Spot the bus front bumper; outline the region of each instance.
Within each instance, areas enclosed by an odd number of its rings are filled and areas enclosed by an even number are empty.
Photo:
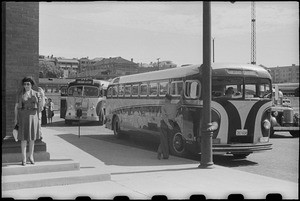
[[[259,143],[257,144],[228,144],[224,145],[220,144],[213,144],[213,145],[212,149],[214,154],[221,154],[232,153],[230,154],[239,153],[250,153],[262,151],[271,150],[272,148],[272,143]]]

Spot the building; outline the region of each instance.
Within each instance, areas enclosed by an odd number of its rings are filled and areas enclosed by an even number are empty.
[[[56,65],[63,69],[64,72],[63,77],[65,78],[72,77],[76,77],[79,70],[79,63],[78,59],[70,59],[64,58],[58,57],[60,58],[55,58],[56,62]]]
[[[97,79],[107,80],[118,76],[133,74],[138,73],[138,64],[133,62],[132,58],[131,61],[125,59],[121,57],[111,57],[109,58],[105,58],[101,60],[96,61],[94,64],[88,65],[86,67],[85,72],[82,71],[79,75],[79,77],[89,77]]]
[[[95,63],[102,60],[103,59],[102,57],[98,57],[93,59],[92,60],[87,57],[85,57],[80,59],[79,60],[79,71],[78,71],[79,73],[86,72],[87,69],[94,65],[95,65]]]
[[[292,64],[292,66],[288,66],[276,67],[267,68],[269,71],[272,77],[273,81],[273,83],[289,83],[287,82],[294,83],[299,83],[299,65]]]
[[[1,22],[2,30],[2,71],[1,75],[2,89],[2,139],[6,136],[10,136],[14,127],[14,109],[18,90],[21,88],[21,80],[26,76],[32,76],[38,84],[39,68],[39,13],[39,2],[8,2],[2,2],[2,24]],[[1,146],[4,146],[3,141]]]

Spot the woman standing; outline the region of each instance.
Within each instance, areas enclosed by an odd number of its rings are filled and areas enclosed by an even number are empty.
[[[51,98],[49,98],[48,101],[49,101],[48,104],[48,122],[51,123],[52,123],[52,119],[54,115],[54,103],[53,103]]]
[[[34,150],[34,144],[35,140],[40,138],[39,127],[40,127],[39,122],[38,114],[41,107],[41,103],[38,91],[33,91],[32,87],[36,84],[35,83],[32,77],[25,77],[22,81],[23,86],[21,91],[17,95],[17,100],[15,106],[15,125],[19,126],[18,134],[18,138],[21,142],[22,160],[22,165],[25,166],[26,164],[26,154],[27,140],[29,143],[29,156],[28,158],[31,164],[34,164],[34,160],[33,156]]]

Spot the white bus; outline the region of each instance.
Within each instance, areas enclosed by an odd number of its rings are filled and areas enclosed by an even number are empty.
[[[169,147],[171,154],[181,156],[185,155],[189,152],[200,153],[201,149],[201,135],[203,103],[202,88],[202,73],[200,76],[198,71],[202,72],[200,65],[190,65],[188,66],[175,68],[164,70],[118,77],[112,80],[108,87],[106,105],[106,127],[113,130],[115,135],[119,136],[126,132],[139,131],[136,133],[145,133],[159,136],[160,130],[160,123],[162,119],[161,112],[162,101],[167,93],[173,96],[172,103],[177,104],[180,98],[183,89],[183,103],[177,112],[176,124],[178,132],[169,137]],[[243,158],[254,152],[272,149],[269,142],[270,126],[270,109],[272,104],[272,100],[269,94],[272,88],[271,77],[267,70],[259,66],[247,64],[212,64],[212,99],[211,108],[212,122],[216,123],[218,127],[213,133],[213,154],[232,154],[236,157]],[[225,93],[227,88],[232,88],[234,92],[231,97],[226,96]]]
[[[80,79],[76,79],[75,81],[68,84],[66,100],[66,105],[67,109],[65,115],[65,124],[72,124],[73,121],[78,121],[78,118],[76,114],[77,110],[80,109],[82,110],[81,120],[92,121],[99,121],[100,126],[104,124],[105,118],[105,106],[106,92],[109,82],[107,81],[91,79],[85,78]]]

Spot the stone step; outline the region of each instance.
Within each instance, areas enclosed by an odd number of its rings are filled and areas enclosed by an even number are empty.
[[[31,174],[42,173],[53,172],[68,171],[79,170],[80,168],[80,164],[81,163],[70,160],[58,160],[60,161],[50,160],[52,161],[35,162],[35,165],[31,165],[28,161],[26,166],[21,166],[21,162],[17,163],[6,163],[2,164],[2,176],[12,175]]]
[[[87,183],[111,180],[111,174],[106,171],[100,168],[94,168],[90,167],[85,169],[85,168],[78,170],[68,171],[54,172],[42,173],[30,174],[14,175],[2,176],[2,191],[15,190],[19,189],[34,188],[54,186],[65,185],[84,183]]]

